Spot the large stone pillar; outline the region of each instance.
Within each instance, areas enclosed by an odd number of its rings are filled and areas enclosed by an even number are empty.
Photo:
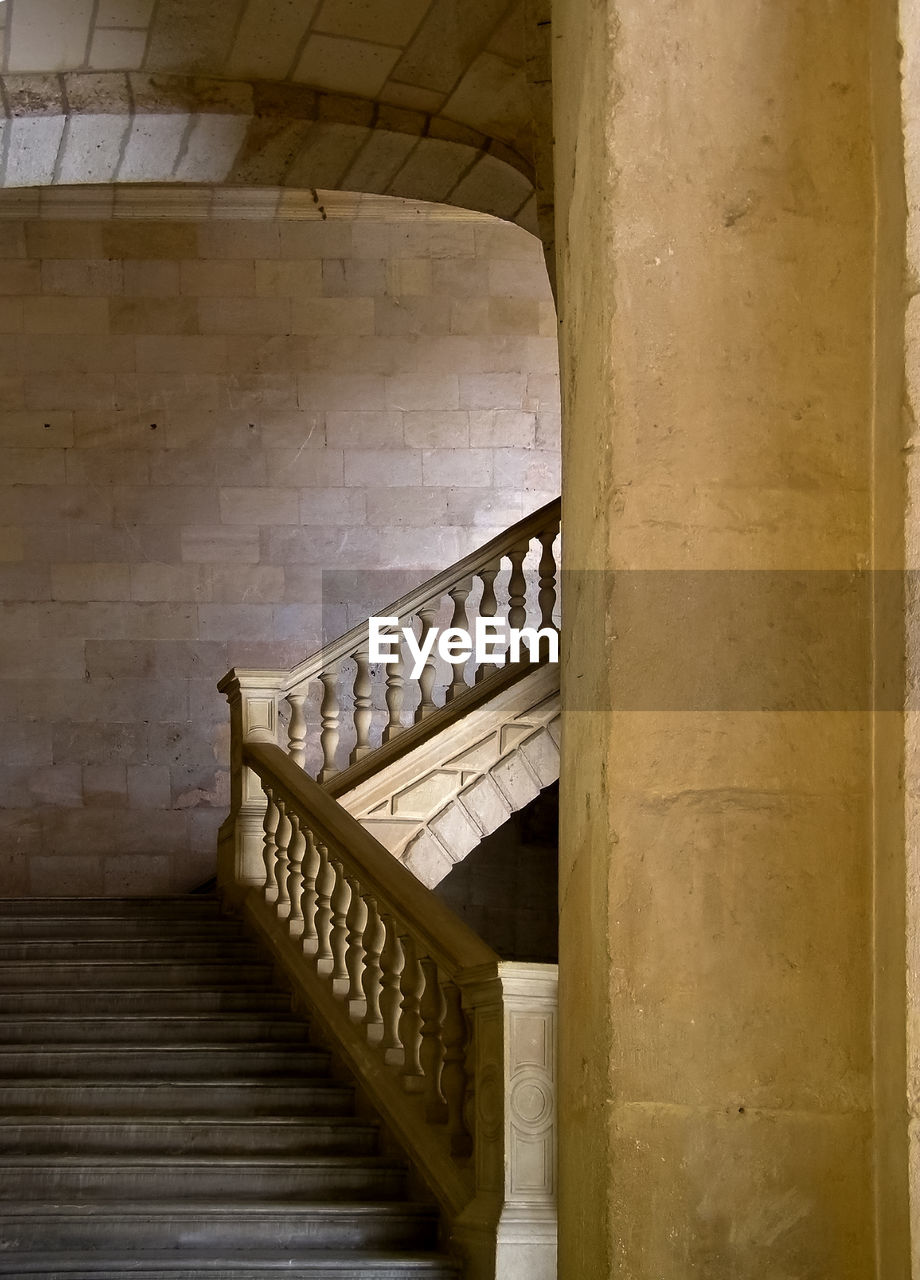
[[[898,456],[898,396],[876,394],[878,279],[898,291],[898,270],[877,271],[877,99],[870,77],[879,0],[553,0],[557,245],[564,397],[565,712],[560,903],[560,1280],[804,1280],[864,1280],[877,1274],[876,1201],[887,1204],[886,1278],[905,1275],[903,1160],[876,1161],[876,1095],[897,1099],[903,1057],[895,1047],[887,1083],[873,1076],[877,1009],[886,1004],[874,970],[876,844],[887,835],[873,811],[877,751],[873,507],[898,495],[872,493],[878,455]],[[895,81],[894,36],[875,69]],[[897,971],[897,936],[887,957]]]

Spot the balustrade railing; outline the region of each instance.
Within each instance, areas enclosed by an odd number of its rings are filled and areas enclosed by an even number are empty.
[[[386,851],[348,812],[274,743],[247,742],[239,761],[257,780],[262,793],[261,867],[246,889],[243,907],[310,1010],[311,1016],[353,1070],[442,1203],[452,1226],[452,1237],[465,1256],[469,1280],[498,1280],[503,1274],[528,1274],[535,1280],[551,1280],[555,1274],[554,1125],[556,967],[504,962],[451,910]]]
[[[398,663],[385,666],[372,663],[367,625],[357,627],[289,672],[233,670],[221,682],[231,713],[231,813],[221,829],[217,880],[224,900],[248,916],[303,999],[316,1026],[331,1040],[439,1199],[466,1259],[468,1280],[526,1274],[533,1280],[555,1277],[555,966],[505,963],[333,798],[519,679],[547,657],[548,637],[558,629],[555,540],[560,536],[557,500],[383,611],[420,639],[440,624],[474,630],[477,616],[545,633],[533,656],[505,665],[468,658],[428,659],[413,679],[403,646]]]
[[[379,611],[379,615],[396,619],[392,649],[395,662],[372,663],[368,624],[360,624],[286,673],[230,671],[219,687],[231,697],[236,683],[276,696],[272,730],[295,762],[337,794],[377,766],[367,758],[380,752],[390,760],[437,729],[441,721],[487,699],[548,656],[552,636],[558,632],[558,589],[556,547],[560,524],[560,504],[558,498],[399,600]],[[476,655],[445,660],[432,650],[414,677],[405,632],[410,629],[420,647],[433,628],[458,628],[474,634],[479,617],[501,629],[529,630],[536,643],[522,645],[520,662],[476,661]],[[280,738],[286,721],[286,742]]]

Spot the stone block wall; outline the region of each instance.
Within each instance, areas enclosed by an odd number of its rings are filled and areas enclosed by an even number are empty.
[[[0,200],[0,590],[3,602],[0,695],[0,893],[141,893],[188,889],[212,872],[215,831],[227,810],[226,713],[215,682],[231,666],[290,666],[320,643],[324,570],[399,569],[422,581],[559,492],[558,391],[554,312],[538,242],[519,228],[456,210],[341,195],[318,207],[310,197],[99,190],[8,194]]]

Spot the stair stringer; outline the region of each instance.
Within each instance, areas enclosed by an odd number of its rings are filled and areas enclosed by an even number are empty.
[[[558,666],[549,663],[534,670],[481,705],[446,725],[442,730],[336,798],[341,804],[428,888],[433,888],[478,845],[559,776],[560,704]]]

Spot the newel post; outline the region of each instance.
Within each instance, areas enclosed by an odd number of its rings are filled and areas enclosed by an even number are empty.
[[[263,821],[267,804],[260,780],[243,762],[243,746],[247,741],[276,743],[278,739],[277,705],[283,674],[272,671],[232,669],[219,683],[218,688],[227,698],[230,712],[231,734],[230,744],[231,796],[230,814],[220,828],[218,843],[218,886],[225,900],[232,904],[241,900],[249,888],[265,884],[265,865],[263,859]]]
[[[463,973],[456,981],[462,987],[464,1006],[472,1023],[474,1090],[473,1116],[476,1195],[454,1224],[453,1237],[466,1256],[472,1280],[556,1280],[556,1055],[558,967],[505,961]]]

